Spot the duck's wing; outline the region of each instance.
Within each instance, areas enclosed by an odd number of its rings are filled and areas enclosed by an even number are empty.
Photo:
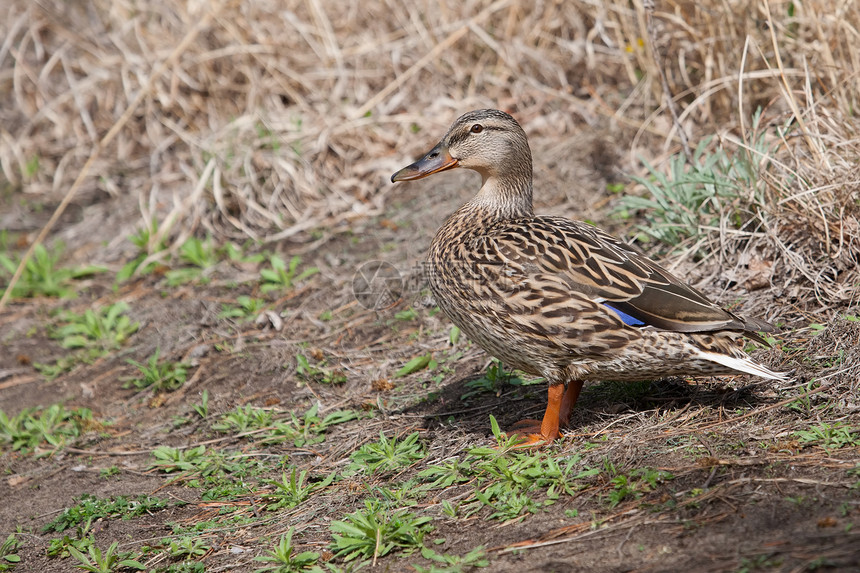
[[[625,323],[632,326],[651,326],[659,329],[683,332],[739,331],[759,340],[754,331],[772,332],[775,328],[765,321],[742,318],[716,305],[696,289],[680,280],[632,246],[588,224],[557,217],[539,217],[519,222],[508,221],[503,228],[485,236],[502,260],[528,275],[548,275],[561,278],[573,292],[612,308]]]

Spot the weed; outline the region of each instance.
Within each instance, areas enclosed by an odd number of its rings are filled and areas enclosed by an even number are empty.
[[[144,261],[152,254],[166,250],[166,245],[163,239],[153,244],[153,238],[157,235],[159,223],[157,219],[153,217],[150,224],[128,238],[138,248],[138,255],[132,260],[125,264],[115,277],[117,282],[123,282],[128,279],[136,273],[147,274],[153,271],[157,267],[154,261],[147,263],[145,267],[140,268]]]
[[[511,372],[506,371],[503,364],[496,359],[492,359],[485,373],[479,378],[465,382],[465,387],[470,389],[459,397],[461,400],[466,401],[477,395],[485,393],[491,393],[499,396],[505,384],[516,385],[530,385],[542,380],[526,382],[520,377],[515,375]]]
[[[132,499],[126,496],[101,499],[89,494],[83,494],[78,504],[61,512],[59,516],[43,527],[42,532],[61,532],[69,528],[93,521],[100,518],[115,518],[119,517],[126,519],[160,510],[168,506],[168,501],[147,495],[140,495]]]
[[[606,472],[610,477],[611,490],[605,499],[611,509],[626,499],[631,498],[636,499],[657,487],[657,483],[675,478],[670,473],[649,468],[638,468],[633,470],[627,475],[618,472],[612,463],[606,460],[605,464]]]
[[[288,420],[276,420],[272,412],[250,406],[238,407],[232,412],[224,415],[220,421],[212,426],[215,431],[243,433],[254,431],[266,445],[276,444],[291,441],[295,447],[302,447],[324,441],[324,435],[328,428],[358,418],[358,413],[350,410],[341,410],[330,413],[323,418],[318,417],[319,404],[315,404],[299,417],[290,411]]]
[[[349,470],[363,470],[366,474],[371,475],[378,471],[393,471],[407,467],[416,461],[424,458],[426,454],[422,445],[418,440],[419,435],[416,431],[400,441],[395,437],[389,439],[380,431],[380,441],[369,443],[364,445],[351,455],[352,461]]]
[[[276,290],[287,290],[292,288],[294,282],[298,282],[307,278],[318,272],[316,267],[307,268],[296,276],[301,259],[299,256],[293,256],[288,264],[281,258],[277,255],[271,255],[269,260],[270,268],[261,270],[260,274],[262,283],[261,290],[264,294]]]
[[[410,360],[395,373],[395,377],[400,377],[408,375],[426,368],[428,368],[432,370],[436,368],[437,362],[433,359],[432,354],[427,354],[415,357]]]
[[[74,537],[67,534],[60,538],[55,538],[50,541],[47,550],[47,555],[52,558],[58,557],[63,558],[70,556],[69,547],[74,547],[79,551],[86,552],[93,542],[91,534],[91,520],[89,519],[84,523],[76,527],[76,533]]]
[[[334,472],[319,483],[306,483],[308,472],[304,470],[297,474],[297,469],[293,468],[289,476],[284,471],[281,481],[268,479],[267,483],[275,487],[275,491],[264,496],[265,501],[269,502],[265,509],[272,511],[284,508],[291,508],[297,506],[309,497],[313,492],[324,488],[331,484],[336,476]]]
[[[69,311],[62,313],[59,318],[63,324],[52,330],[50,337],[61,340],[61,347],[69,349],[93,349],[100,355],[121,347],[122,343],[140,327],[138,322],[133,323],[125,314],[129,307],[125,302],[119,302],[112,305],[95,309],[87,309],[82,315]]]
[[[365,500],[365,508],[348,515],[344,521],[333,521],[330,527],[334,535],[333,550],[337,556],[343,557],[346,562],[358,557],[372,557],[374,561],[378,558],[386,555],[396,548],[409,552],[423,546],[423,536],[433,528],[429,524],[431,517],[418,517],[404,509],[394,510],[387,510],[376,500]]]
[[[180,246],[178,257],[181,263],[188,266],[169,270],[165,275],[168,286],[175,286],[198,280],[205,282],[209,281],[205,273],[218,264],[218,256],[211,237],[207,237],[204,241],[195,237],[191,237]]]
[[[0,444],[9,444],[13,451],[18,450],[28,451],[47,443],[55,449],[61,448],[69,438],[75,438],[83,434],[88,428],[99,425],[92,418],[92,414],[89,409],[83,408],[67,410],[61,405],[55,404],[43,410],[29,409],[22,410],[18,415],[10,418],[4,412],[0,410]]]
[[[113,477],[118,476],[121,472],[120,468],[116,466],[112,466],[105,468],[101,469],[99,473],[100,477],[107,479]]]
[[[394,318],[400,321],[412,321],[418,319],[418,314],[416,310],[410,307],[404,310],[395,313]]]
[[[266,302],[261,299],[255,298],[245,295],[241,295],[236,298],[237,305],[223,304],[221,313],[217,316],[222,319],[240,319],[244,321],[254,320],[266,307]]]
[[[204,389],[201,396],[201,403],[193,405],[193,409],[201,418],[205,419],[209,414],[208,407],[209,395],[208,390]]]
[[[316,563],[319,558],[319,554],[315,552],[304,552],[293,555],[292,537],[294,533],[294,528],[290,527],[286,534],[282,535],[279,541],[272,550],[268,551],[266,555],[255,557],[255,561],[258,561],[273,564],[266,567],[255,570],[255,573],[297,573],[310,570]]]
[[[28,297],[43,296],[65,298],[73,298],[77,296],[77,288],[72,284],[75,280],[106,271],[105,267],[92,265],[78,268],[58,268],[57,265],[64,249],[60,243],[52,253],[44,245],[39,244],[35,248],[12,292],[12,297]],[[18,266],[20,261],[0,252],[0,279],[11,279]],[[0,292],[1,296],[5,291],[5,287]]]
[[[129,552],[117,552],[118,542],[113,542],[104,554],[95,544],[88,547],[88,554],[83,553],[71,545],[68,548],[69,554],[81,563],[75,567],[93,573],[112,573],[117,567],[130,568],[136,570],[146,570],[145,566],[137,561],[130,559],[133,554]]]
[[[133,386],[138,389],[152,388],[155,392],[174,391],[181,387],[185,382],[189,365],[185,363],[177,363],[166,361],[159,364],[160,348],[155,351],[146,364],[141,363],[134,360],[128,359],[128,363],[138,368],[141,376],[132,378],[126,383],[125,387]]]
[[[206,448],[204,444],[196,447],[183,450],[166,446],[159,446],[153,450],[153,455],[157,461],[152,466],[165,473],[178,472],[198,471],[204,469],[210,463],[206,455]]]
[[[334,369],[327,367],[326,360],[320,360],[317,365],[312,365],[308,359],[302,353],[296,354],[296,372],[299,377],[309,382],[316,382],[328,384],[341,384],[346,382],[347,378],[343,371]]]
[[[0,546],[0,571],[8,571],[18,563],[20,562],[20,556],[18,556],[16,552],[19,545],[14,533],[11,533]]]
[[[488,567],[489,563],[483,546],[479,546],[462,556],[441,554],[428,547],[421,548],[421,555],[426,559],[442,564],[442,566],[433,564],[428,568],[418,566],[414,566],[418,573],[462,573],[475,567]]]
[[[244,407],[238,406],[234,411],[224,415],[219,422],[212,425],[212,429],[221,432],[237,433],[241,434],[252,430],[270,428],[272,427],[274,418],[272,411],[251,406],[247,403]]]
[[[549,454],[534,454],[512,447],[517,443],[517,438],[505,438],[499,430],[495,418],[490,418],[500,448],[472,448],[463,459],[455,458],[438,465],[428,467],[418,474],[419,478],[433,482],[424,487],[428,489],[445,488],[458,484],[474,483],[473,495],[461,504],[467,515],[471,515],[484,508],[491,509],[490,519],[509,520],[519,518],[553,504],[563,494],[574,495],[586,486],[580,482],[601,473],[597,468],[581,468],[581,457],[560,458]],[[546,499],[540,502],[533,498],[533,493],[544,490]],[[442,508],[446,514],[453,515],[458,511],[450,506]]]
[[[193,559],[201,557],[209,551],[210,547],[204,543],[201,538],[193,536],[183,536],[176,539],[165,539],[162,541],[166,546],[171,557],[182,559]]]
[[[649,173],[647,177],[632,177],[644,187],[649,196],[622,195],[615,213],[626,218],[630,211],[642,211],[647,223],[637,227],[645,234],[673,247],[688,238],[697,238],[708,232],[706,228],[718,228],[725,209],[730,205],[729,220],[739,228],[743,226],[745,217],[738,206],[744,201],[762,205],[763,179],[758,176],[763,164],[758,158],[767,156],[769,150],[764,133],[752,144],[756,153],[753,158],[748,154],[731,155],[722,148],[708,153],[709,139],[703,140],[694,152],[692,161],[688,163],[684,154],[678,153],[668,159],[668,176],[647,162],[642,161]],[[761,112],[756,112],[752,124],[753,130],[757,129]]]
[[[852,427],[840,422],[833,424],[823,423],[808,430],[796,431],[794,434],[800,442],[812,445],[818,445],[827,452],[833,449],[838,449],[847,446],[856,446],[860,445],[860,429]]]

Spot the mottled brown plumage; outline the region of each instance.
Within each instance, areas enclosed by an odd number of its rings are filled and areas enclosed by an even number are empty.
[[[565,422],[584,381],[600,379],[632,381],[675,375],[706,375],[745,372],[772,379],[784,377],[755,362],[738,347],[736,340],[743,335],[761,341],[756,331],[773,331],[773,326],[764,321],[740,317],[721,308],[631,246],[586,223],[550,216],[534,216],[532,204],[532,159],[525,132],[511,116],[496,110],[477,110],[458,118],[443,139],[423,158],[392,175],[392,181],[408,181],[456,167],[471,168],[482,175],[483,185],[476,195],[447,219],[429,247],[430,285],[439,307],[471,340],[511,367],[546,378],[550,384],[548,409],[541,424],[524,424],[531,433],[529,442],[550,441],[558,436],[559,417]]]

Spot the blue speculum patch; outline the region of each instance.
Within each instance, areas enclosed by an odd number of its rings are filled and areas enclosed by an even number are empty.
[[[630,326],[645,326],[646,323],[615,308],[609,305],[604,303],[606,307],[610,309],[615,312],[624,323]]]

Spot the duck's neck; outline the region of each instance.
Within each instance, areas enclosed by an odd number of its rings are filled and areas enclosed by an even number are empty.
[[[484,175],[483,184],[478,194],[463,206],[460,211],[468,211],[472,217],[477,217],[487,220],[502,220],[526,218],[534,216],[532,197],[532,177],[530,168],[527,175],[508,175],[504,177],[489,175]]]

